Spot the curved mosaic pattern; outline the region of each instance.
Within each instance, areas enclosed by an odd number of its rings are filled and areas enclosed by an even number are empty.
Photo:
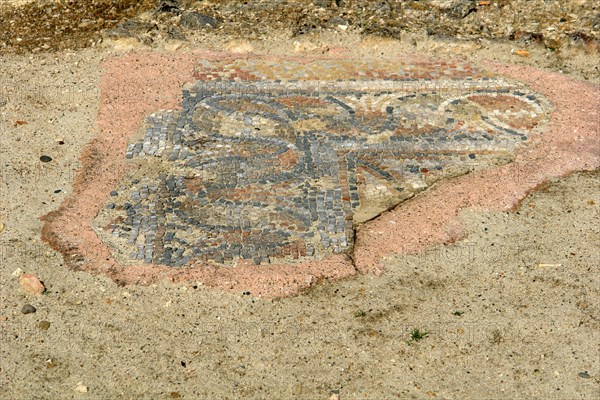
[[[197,260],[229,265],[240,259],[251,259],[257,264],[311,258],[352,251],[355,224],[371,219],[439,180],[512,160],[515,147],[527,142],[529,135],[545,122],[549,108],[544,99],[523,87],[456,65],[365,66],[347,61],[320,61],[307,64],[236,60],[229,63],[205,63],[199,67],[197,84],[183,91],[182,110],[158,112],[148,117],[145,136],[130,144],[124,156],[139,166],[115,189],[94,222],[94,228],[122,263],[148,263],[179,267]]]

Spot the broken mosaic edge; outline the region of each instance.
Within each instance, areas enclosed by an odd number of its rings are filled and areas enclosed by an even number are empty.
[[[481,65],[497,74],[523,82],[535,91],[545,96],[554,107],[550,121],[535,146],[517,152],[518,157],[513,163],[441,183],[419,197],[367,224],[358,232],[355,259],[358,270],[362,272],[382,271],[389,265],[398,262],[398,257],[422,254],[434,246],[453,243],[466,237],[466,228],[460,217],[460,210],[515,212],[529,194],[542,187],[550,180],[567,176],[573,173],[598,170],[600,164],[600,84],[577,80],[563,74],[548,72],[529,66],[488,62]],[[389,242],[388,246],[377,246],[383,236]],[[398,219],[404,221],[405,226],[394,225]],[[490,251],[486,248],[477,251]]]

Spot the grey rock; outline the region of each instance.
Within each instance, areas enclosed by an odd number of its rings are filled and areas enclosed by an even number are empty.
[[[346,19],[339,16],[333,16],[328,22],[329,25],[335,26],[342,25],[346,26],[350,25],[350,22]]]
[[[178,40],[186,40],[186,37],[178,28],[172,27],[168,29],[167,34],[167,39]]]
[[[330,6],[331,5],[331,1],[327,0],[317,0],[313,1],[314,6],[326,8]]]
[[[194,12],[183,13],[179,23],[183,28],[191,30],[209,27],[213,28],[219,25],[216,19],[208,15],[198,13]]]
[[[600,13],[599,13],[592,19],[592,23],[591,24],[593,29],[600,29]]]
[[[22,307],[21,311],[23,314],[27,314],[34,313],[37,311],[35,307],[30,304],[26,304]]]
[[[179,14],[180,10],[178,2],[175,0],[162,0],[158,2],[158,5],[154,12],[156,13],[172,13]]]
[[[476,1],[472,0],[457,0],[452,3],[449,7],[443,10],[451,17],[457,19],[462,19],[471,13],[477,11]]]
[[[123,21],[114,28],[106,32],[106,36],[114,38],[134,36],[140,34],[147,33],[157,28],[156,24],[150,23],[142,22],[132,19],[128,19]]]

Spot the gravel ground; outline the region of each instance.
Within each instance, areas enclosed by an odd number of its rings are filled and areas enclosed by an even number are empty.
[[[165,0],[157,1],[107,0],[80,1],[68,0],[45,0],[25,3],[16,8],[11,6],[11,0],[2,2],[2,19],[7,22],[0,27],[0,40],[3,50],[18,52],[79,48],[94,45],[105,35],[112,36],[139,35],[149,42],[161,37],[183,38],[189,30],[215,31],[222,35],[255,39],[263,39],[279,32],[295,37],[328,30],[353,31],[357,33],[399,38],[406,32],[425,33],[430,36],[460,40],[483,40],[510,41],[520,45],[538,44],[555,52],[570,46],[579,46],[597,50],[600,37],[600,5],[592,0],[547,1],[543,0],[501,0],[485,1],[463,0],[415,0],[403,1],[339,0],[291,1],[277,0],[223,1]]]
[[[5,0],[0,3],[0,30],[0,51],[4,54],[49,52],[98,46],[105,42],[128,39],[148,48],[180,47],[182,43],[193,46],[216,37],[222,40],[228,39],[261,40],[276,38],[289,41],[310,40],[328,33],[385,37],[411,43],[436,41],[440,46],[465,45],[465,56],[475,48],[484,48],[494,45],[507,45],[512,53],[524,57],[542,52],[552,70],[568,72],[588,80],[598,80],[600,76],[600,6],[593,0],[505,0],[485,1],[463,0],[411,0],[407,1],[335,0],[298,1],[294,0],[207,1],[185,0],[100,0],[86,1],[64,0]],[[587,61],[586,67],[572,59],[584,57]]]

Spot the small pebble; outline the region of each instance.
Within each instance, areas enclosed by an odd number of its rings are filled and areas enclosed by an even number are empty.
[[[114,191],[111,191],[110,193],[111,197],[112,195],[113,197],[118,195],[118,192]]]
[[[1,221],[0,223],[0,232],[1,234],[4,230],[5,226]]]
[[[299,383],[295,385],[292,391],[292,394],[296,396],[300,395],[301,394],[303,389],[302,384]]]
[[[45,321],[40,321],[38,325],[39,329],[44,330],[48,330],[51,324],[49,321],[47,321],[43,320]]]
[[[36,312],[36,308],[33,306],[29,304],[27,304],[23,306],[21,312],[24,314],[34,313]]]
[[[52,158],[51,157],[46,155],[43,155],[40,157],[40,161],[44,162],[48,162],[52,161]]]
[[[57,194],[61,192],[61,189],[58,189],[53,192],[56,194]]]
[[[88,387],[84,386],[80,381],[77,385],[77,387],[75,389],[76,392],[83,393],[87,393],[88,391]]]
[[[170,395],[171,398],[176,399],[181,398],[181,395],[177,392],[171,392]]]
[[[27,292],[31,294],[36,294],[34,295],[42,294],[45,290],[44,286],[37,277],[33,274],[22,274],[19,278],[19,283],[22,289]]]
[[[0,322],[3,322],[8,320],[8,317],[3,315],[4,316],[0,316]]]
[[[586,372],[582,372],[578,373],[578,376],[582,378],[586,379],[590,378],[590,375]]]

